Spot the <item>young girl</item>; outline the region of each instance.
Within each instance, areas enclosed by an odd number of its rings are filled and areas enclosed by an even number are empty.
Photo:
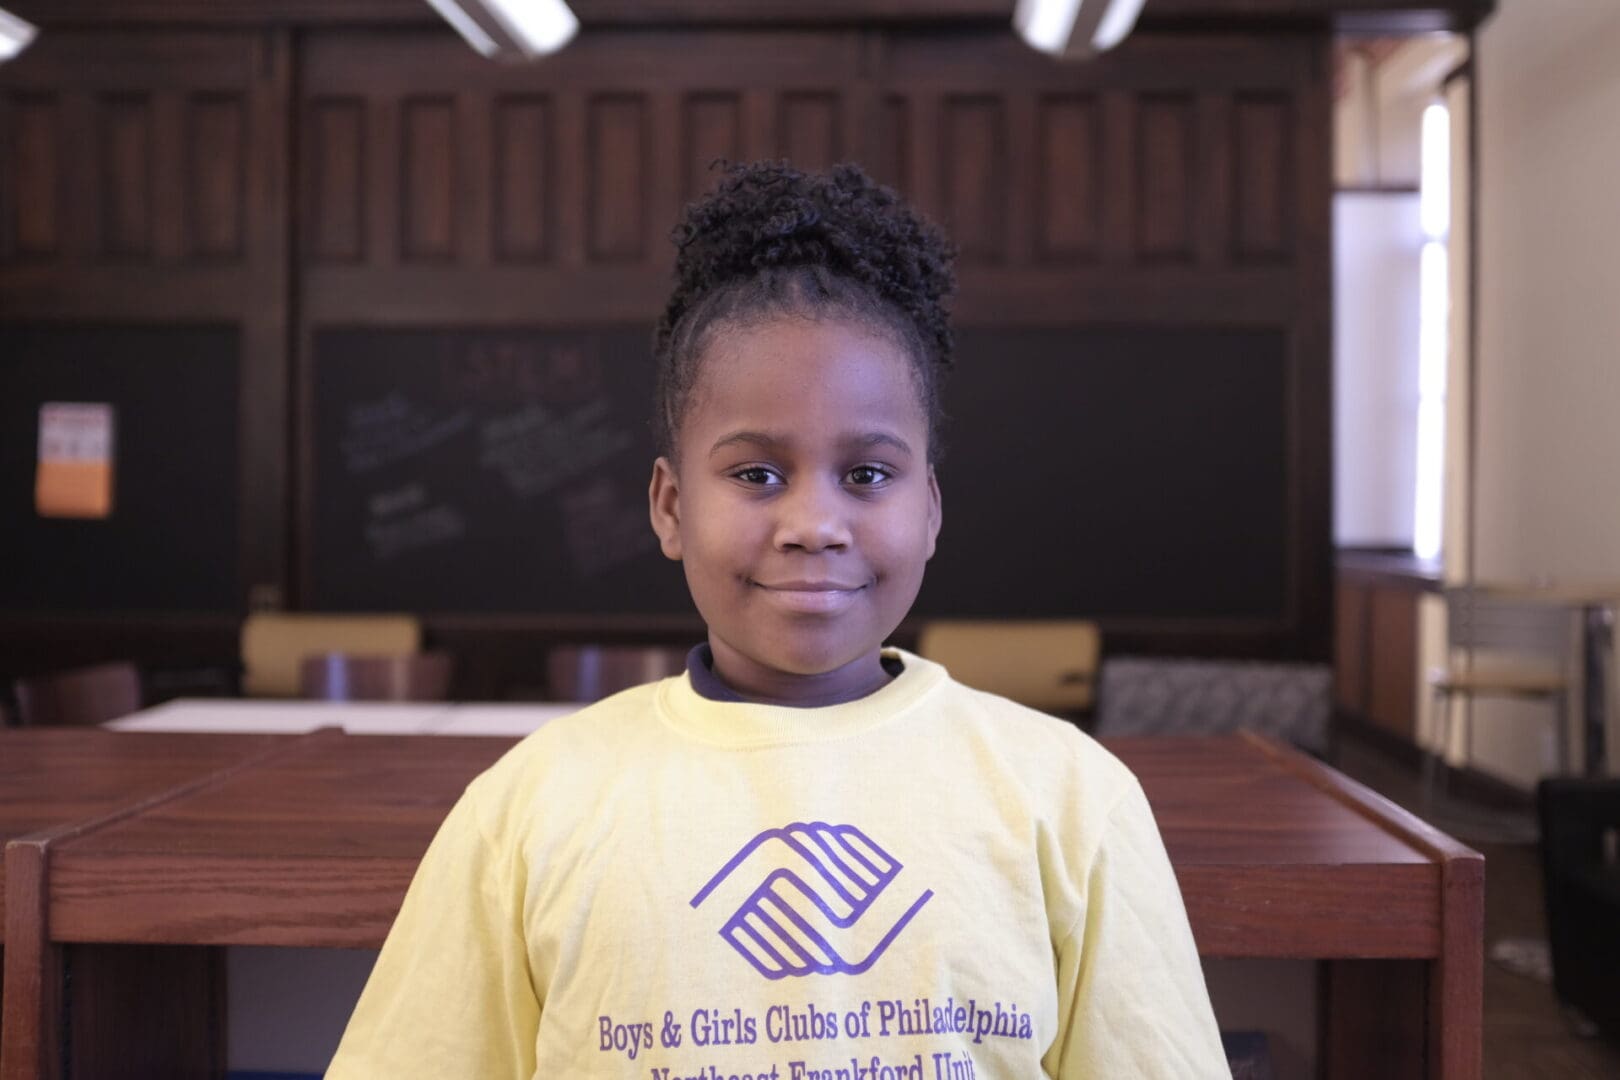
[[[941,526],[939,390],[952,342],[943,302],[954,286],[949,249],[939,234],[852,165],[810,177],[783,165],[735,166],[677,229],[678,282],[657,333],[659,458],[653,466],[649,510],[664,553],[680,563],[709,634],[681,677],[629,690],[537,731],[469,786],[427,852],[331,1067],[329,1078],[649,1078],[653,1080],[926,1080],[1228,1076],[1178,887],[1138,782],[1117,760],[1072,726],[954,682],[939,665],[882,645],[912,605]]]

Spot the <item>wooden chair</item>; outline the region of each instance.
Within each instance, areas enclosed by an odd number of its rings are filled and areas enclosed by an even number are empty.
[[[586,645],[552,648],[547,659],[549,693],[553,700],[587,702],[596,701],[628,688],[684,672],[687,650],[672,647],[610,646]]]
[[[1571,753],[1567,719],[1568,680],[1566,675],[1572,627],[1570,610],[1562,605],[1495,596],[1487,590],[1451,586],[1444,591],[1448,621],[1448,664],[1428,671],[1426,681],[1432,695],[1438,738],[1431,741],[1423,766],[1423,796],[1426,803],[1432,800],[1436,762],[1450,749],[1454,699],[1473,697],[1507,697],[1549,704],[1558,746],[1560,772],[1571,772]],[[1472,727],[1464,710],[1464,765],[1472,760]],[[1451,654],[1463,649],[1472,650],[1475,656],[1470,667],[1450,662]]]
[[[330,701],[443,701],[448,699],[454,666],[449,653],[429,652],[400,655],[357,655],[332,652],[305,657],[300,666],[300,689],[302,697]]]
[[[251,614],[243,623],[240,646],[243,666],[242,691],[248,696],[296,697],[300,692],[301,666],[306,656],[333,652],[357,656],[407,655],[420,652],[422,636],[419,620],[409,615],[336,615],[283,612]]]
[[[957,681],[1043,711],[1075,715],[1092,709],[1100,654],[1100,631],[1094,622],[1079,620],[1019,621],[983,620],[942,620],[925,623],[918,640],[918,655],[942,664]]]
[[[135,665],[127,662],[113,662],[15,681],[14,686],[19,724],[25,725],[93,726],[139,711],[143,704],[140,674]]]

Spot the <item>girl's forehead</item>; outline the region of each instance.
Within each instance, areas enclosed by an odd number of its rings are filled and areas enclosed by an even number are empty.
[[[911,356],[891,336],[855,322],[787,317],[725,328],[710,341],[698,365],[693,410],[728,411],[740,408],[769,408],[793,413],[839,407],[861,411],[915,414],[916,421],[926,423],[921,391]]]

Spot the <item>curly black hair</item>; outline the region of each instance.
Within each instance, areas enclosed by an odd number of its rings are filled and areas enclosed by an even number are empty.
[[[677,248],[674,287],[654,337],[657,380],[654,425],[659,451],[673,459],[677,432],[696,379],[700,359],[715,329],[781,313],[851,317],[895,338],[910,358],[928,421],[930,462],[938,461],[941,450],[941,382],[952,361],[952,335],[945,301],[955,291],[954,251],[944,234],[909,207],[895,192],[874,182],[855,164],[840,164],[825,173],[806,174],[781,161],[727,165],[717,187],[687,207],[671,237]]]

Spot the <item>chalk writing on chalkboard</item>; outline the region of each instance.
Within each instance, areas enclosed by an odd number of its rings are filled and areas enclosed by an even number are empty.
[[[441,418],[413,402],[403,394],[395,391],[382,398],[358,403],[349,408],[341,444],[345,466],[350,474],[367,472],[387,464],[416,455],[441,443],[467,428],[471,422],[469,413],[464,409]]]
[[[657,541],[649,522],[645,497],[635,492],[627,494],[604,477],[562,494],[560,504],[568,548],[576,569],[583,577],[596,577],[615,567],[636,560],[657,547]]]
[[[467,532],[464,516],[453,506],[431,503],[422,484],[412,483],[389,491],[375,493],[368,500],[369,518],[365,526],[365,536],[373,556],[380,560],[390,559],[402,553],[456,540]]]
[[[629,448],[633,442],[630,433],[614,425],[610,401],[600,398],[562,415],[537,404],[485,421],[480,428],[481,446],[479,464],[500,474],[514,495],[526,497],[543,494],[609,460]]]

